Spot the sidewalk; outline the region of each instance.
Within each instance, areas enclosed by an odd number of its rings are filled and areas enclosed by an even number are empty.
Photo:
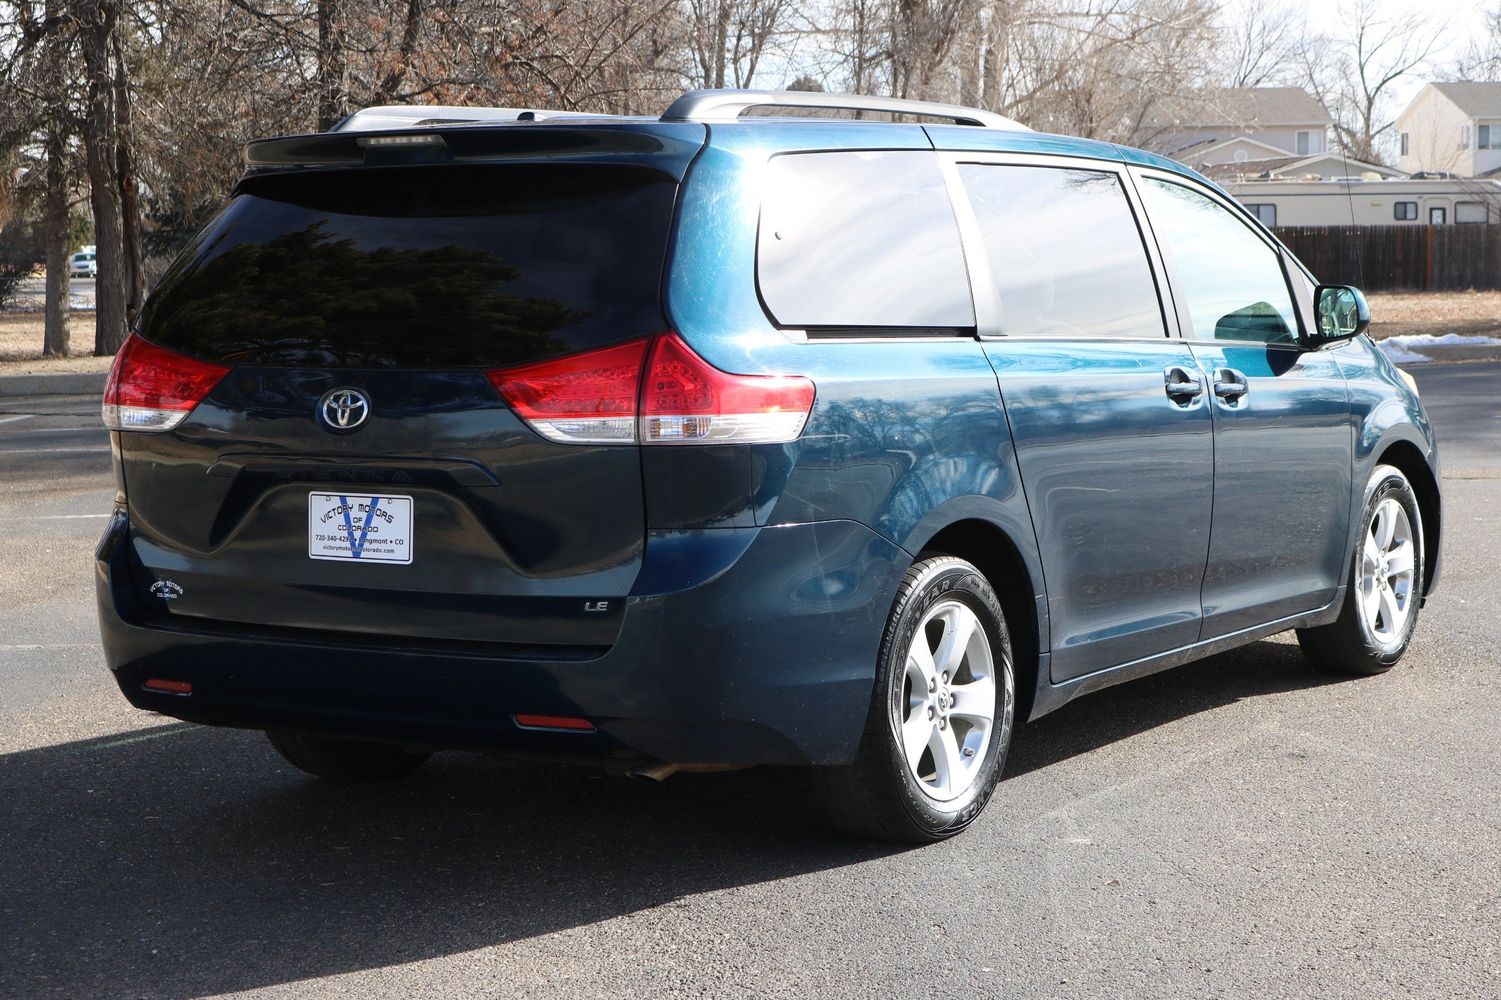
[[[107,372],[65,372],[29,374],[7,374],[0,370],[0,400],[23,397],[69,395],[102,395],[107,376]]]

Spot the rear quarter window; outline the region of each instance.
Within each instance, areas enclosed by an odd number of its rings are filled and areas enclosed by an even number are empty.
[[[777,324],[792,327],[859,328],[972,328],[975,319],[958,229],[936,155],[923,151],[841,151],[779,155],[769,160],[758,237],[757,279],[762,298]]]

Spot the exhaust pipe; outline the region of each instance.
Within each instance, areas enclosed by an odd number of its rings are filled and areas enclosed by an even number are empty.
[[[682,767],[677,764],[662,762],[658,762],[653,764],[640,766],[630,769],[627,773],[630,777],[660,783],[679,771]]]

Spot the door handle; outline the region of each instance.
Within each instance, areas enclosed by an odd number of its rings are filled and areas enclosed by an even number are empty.
[[[1215,370],[1213,390],[1215,395],[1232,405],[1249,392],[1249,386],[1244,375],[1236,370],[1228,368],[1222,368]]]
[[[1203,393],[1203,385],[1199,376],[1180,366],[1170,366],[1164,369],[1164,385],[1166,393],[1176,400],[1185,401],[1195,399]]]

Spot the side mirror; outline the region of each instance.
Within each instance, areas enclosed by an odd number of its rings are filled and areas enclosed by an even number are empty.
[[[1315,290],[1314,302],[1317,327],[1313,339],[1316,344],[1350,339],[1366,331],[1370,323],[1370,311],[1365,298],[1358,288],[1344,285],[1318,285]]]

